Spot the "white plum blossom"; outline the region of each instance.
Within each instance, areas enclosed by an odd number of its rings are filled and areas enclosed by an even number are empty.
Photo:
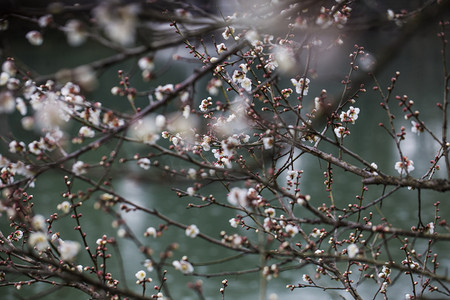
[[[155,66],[153,60],[151,58],[147,57],[143,57],[138,60],[138,65],[141,70],[147,70],[151,71],[153,70]]]
[[[138,121],[136,125],[132,127],[130,131],[130,135],[137,140],[147,144],[152,145],[156,143],[159,139],[159,133],[157,132],[157,128],[155,118],[150,116]]]
[[[243,207],[247,206],[247,195],[248,191],[245,189],[235,187],[231,189],[227,197],[228,202],[231,204],[235,206],[241,206]]]
[[[47,234],[43,233],[45,232],[37,231],[39,232],[32,232],[29,237],[28,242],[32,247],[37,247],[35,248],[39,251],[45,251],[50,246],[48,240]]]
[[[359,249],[357,245],[353,243],[347,246],[347,253],[350,258],[354,258],[359,253]]]
[[[63,202],[57,205],[57,209],[62,211],[62,212],[67,214],[70,211],[71,207],[71,203],[68,201],[63,201]]]
[[[13,94],[9,91],[4,91],[0,93],[0,113],[12,113],[15,109],[16,103]]]
[[[31,225],[34,230],[44,230],[46,225],[46,220],[44,216],[40,215],[36,215],[32,218]]]
[[[76,256],[79,253],[81,246],[78,242],[74,241],[61,241],[60,245],[58,247],[58,251],[60,252],[61,258],[62,260],[67,261],[72,261]]]
[[[270,218],[274,218],[276,213],[275,209],[271,207],[264,210],[265,215],[266,213]]]
[[[267,149],[272,149],[274,144],[274,138],[272,137],[264,137],[263,140],[264,149],[269,150]]]
[[[309,86],[310,80],[307,78],[301,78],[298,80],[297,80],[293,78],[292,77],[291,82],[294,86],[296,88],[296,92],[297,94],[301,94],[303,90],[303,95],[305,96],[307,95],[309,90]]]
[[[195,238],[200,232],[198,228],[195,224],[188,225],[185,231],[186,236],[190,237],[191,238]]]
[[[30,44],[35,46],[39,46],[43,44],[43,37],[41,33],[38,31],[35,30],[31,31],[26,34],[26,38],[30,43]]]
[[[25,116],[27,113],[27,107],[24,101],[21,97],[17,97],[16,100],[16,108],[22,116]]]
[[[173,261],[172,264],[175,268],[175,269],[180,271],[185,274],[193,273],[194,269],[191,263],[189,263],[186,259],[188,258],[183,257],[183,259],[179,261],[177,260]]]
[[[154,268],[153,265],[153,261],[150,259],[146,259],[143,264],[144,267],[146,267],[147,271],[151,272],[151,270],[152,272]]]
[[[91,138],[95,136],[95,131],[91,128],[87,126],[82,126],[79,131],[79,135],[82,137]]]
[[[14,140],[9,143],[9,151],[12,153],[20,153],[26,150],[26,146],[24,142],[19,142],[15,140]]]
[[[403,159],[403,161],[396,162],[394,167],[400,175],[404,175],[405,173],[409,173],[413,171],[415,168],[414,169],[414,164],[412,160],[408,160],[405,156]]]
[[[153,227],[148,227],[146,230],[145,234],[143,235],[148,236],[157,237],[157,232],[155,228]]]
[[[82,161],[76,161],[72,167],[72,171],[75,175],[79,176],[87,173],[87,171],[86,164]]]
[[[344,127],[343,126],[339,126],[334,129],[334,133],[336,134],[337,138],[341,138],[346,137],[349,133],[350,135],[350,131]]]
[[[188,192],[186,193],[190,196],[194,196],[195,194],[195,189],[192,187],[188,187],[186,192]]]
[[[75,47],[78,46],[82,45],[87,39],[87,34],[86,30],[85,30],[82,22],[76,19],[71,19],[66,22],[64,29],[66,34],[68,44]]]
[[[140,284],[138,283],[144,280],[146,276],[146,272],[143,270],[138,271],[135,275],[135,276],[138,280],[138,282],[136,283]]]
[[[230,218],[232,219],[229,219],[230,226],[236,228],[237,228],[240,222],[239,221],[239,220],[235,218]]]
[[[151,163],[150,159],[146,158],[141,158],[137,161],[137,165],[142,168],[146,170],[150,169]]]
[[[414,121],[411,121],[411,132],[413,133],[417,133],[415,134],[420,135],[420,133],[424,131],[424,130],[423,126],[419,123]]]
[[[297,226],[291,224],[287,224],[285,227],[285,230],[287,234],[291,237],[293,237],[299,232],[299,228],[298,230]]]
[[[173,84],[167,84],[163,86],[158,86],[155,90],[155,96],[158,101],[160,101],[164,99],[164,95],[170,93],[174,90],[174,88]]]
[[[207,97],[207,98],[202,100],[200,105],[199,106],[200,111],[203,112],[207,112],[209,107],[212,105],[212,101],[211,103],[212,98],[211,97]]]
[[[245,89],[247,92],[251,92],[252,88],[252,83],[251,79],[250,79],[246,77],[240,81],[240,83],[241,87]]]
[[[235,31],[234,27],[230,26],[228,26],[224,32],[223,31],[222,35],[225,40],[227,40],[233,35]]]

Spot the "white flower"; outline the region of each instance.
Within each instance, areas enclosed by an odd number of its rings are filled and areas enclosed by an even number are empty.
[[[265,209],[264,212],[266,214],[271,218],[274,218],[276,213],[275,209],[270,207],[270,208]]]
[[[211,107],[212,103],[211,100],[213,99],[210,97],[207,98],[202,100],[201,104],[199,106],[200,111],[203,112],[207,112],[210,105]]]
[[[145,234],[143,235],[148,236],[157,237],[157,232],[155,228],[153,227],[148,227],[146,230]]]
[[[82,161],[76,161],[72,167],[72,171],[75,175],[79,176],[87,173],[86,164]]]
[[[190,196],[194,196],[195,194],[195,189],[192,187],[188,187],[186,192],[188,192],[186,193]]]
[[[38,251],[42,251],[46,250],[49,246],[47,235],[44,233],[39,231],[37,232],[32,232],[29,237],[28,241],[31,247],[36,247]]]
[[[138,121],[136,125],[133,127],[131,129],[130,135],[137,140],[144,143],[151,145],[155,144],[159,139],[159,133],[157,132],[157,128],[155,118],[151,117],[146,118]]]
[[[188,119],[190,115],[191,110],[190,105],[185,105],[187,106],[184,106],[182,113],[183,117],[186,119]]]
[[[245,207],[247,204],[247,192],[249,192],[245,189],[235,187],[231,189],[230,192],[227,197],[228,202],[233,205],[238,206],[238,205],[241,206]]]
[[[435,227],[433,222],[431,222],[427,224],[426,232],[430,234],[433,234],[434,232]]]
[[[274,144],[274,138],[272,137],[267,137],[263,138],[263,141],[264,149],[269,150],[267,149],[272,149]]]
[[[153,269],[153,263],[151,259],[146,259],[144,262],[143,266],[147,268],[147,272],[148,270],[149,272],[153,271],[154,267]]]
[[[250,79],[246,77],[244,78],[240,81],[240,83],[241,87],[245,89],[247,92],[251,92],[252,88],[252,83],[251,79]]]
[[[178,270],[185,274],[191,273],[195,270],[194,269],[192,265],[192,264],[185,260],[182,260],[178,261],[173,261],[172,265]]]
[[[236,218],[232,218],[229,220],[230,226],[231,226],[235,228],[237,228],[238,224],[239,226],[239,222]]]
[[[354,258],[359,252],[359,249],[357,245],[353,243],[347,246],[347,253],[350,258]]]
[[[297,80],[293,78],[292,77],[291,82],[294,86],[296,88],[296,92],[297,94],[301,94],[303,89],[303,95],[305,96],[307,95],[309,90],[309,86],[310,80],[307,78],[300,78],[300,80]],[[306,83],[306,84],[303,83],[307,82]]]
[[[0,93],[0,113],[12,113],[15,109],[16,103],[13,94],[9,91],[4,91]]]
[[[19,97],[17,97],[16,100],[16,108],[22,116],[25,116],[27,113],[27,107],[23,99]]]
[[[34,230],[44,230],[45,228],[46,220],[44,216],[40,215],[36,215],[32,218],[31,223],[31,225]]]
[[[138,166],[146,170],[150,169],[151,163],[150,159],[146,158],[142,158],[137,161]]]
[[[334,128],[335,135],[336,133],[337,138],[345,137],[351,132],[345,128],[346,127],[341,126]]]
[[[14,140],[9,143],[9,151],[12,153],[19,153],[23,152],[26,148],[26,146],[24,142],[19,142],[15,140]]]
[[[310,278],[307,274],[303,274],[302,279],[305,283],[310,283],[309,278]]]
[[[167,84],[163,86],[158,86],[155,90],[155,96],[158,101],[160,101],[164,99],[164,95],[170,93],[174,90],[174,88],[173,84]]]
[[[65,261],[70,261],[74,259],[79,252],[79,251],[81,247],[79,243],[74,241],[62,241],[58,247],[58,251],[59,251],[61,255],[61,259]]]
[[[235,31],[234,27],[228,26],[224,32],[223,31],[222,35],[225,40],[228,40],[230,36],[232,36],[233,35]]]
[[[81,21],[75,19],[71,19],[66,22],[65,27],[65,31],[67,39],[68,44],[72,46],[79,46],[85,42],[87,38],[87,32],[84,30],[83,25]]]
[[[165,116],[160,114],[161,115],[157,115],[155,119],[155,123],[158,128],[161,129],[166,125],[166,120]]]
[[[187,226],[187,227],[185,231],[186,236],[193,238],[195,238],[200,232],[198,228],[195,224],[194,224]]]
[[[286,234],[287,232],[290,237],[291,237],[295,236],[299,231],[297,227],[297,226],[291,224],[287,224],[285,228]]]
[[[79,131],[79,135],[82,137],[84,137],[91,138],[95,136],[95,131],[89,127],[87,126],[82,126]]]
[[[227,51],[227,48],[224,43],[221,43],[216,46],[217,52],[219,54],[223,53],[223,52]]]
[[[35,46],[39,46],[42,45],[43,41],[43,39],[42,35],[39,31],[35,31],[35,30],[27,33],[26,36],[27,39],[30,43],[31,44]]]
[[[140,281],[144,280],[146,276],[146,272],[143,270],[138,271],[135,275],[136,277],[139,281]]]
[[[412,124],[411,131],[413,133],[418,133],[416,134],[420,135],[420,133],[424,131],[424,129],[420,123],[413,121],[411,121],[411,126]]]
[[[143,57],[139,59],[138,64],[139,68],[142,70],[147,70],[152,71],[154,68],[154,64],[152,60],[148,57]]]
[[[71,207],[71,203],[69,201],[65,201],[57,205],[57,209],[62,211],[63,213],[67,213],[69,212]]]
[[[408,160],[405,156],[403,161],[396,162],[394,167],[400,175],[402,175],[406,172],[405,171],[408,173],[414,170],[414,164],[412,160]]]

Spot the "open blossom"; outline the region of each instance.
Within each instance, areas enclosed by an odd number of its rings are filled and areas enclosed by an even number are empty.
[[[263,138],[263,141],[264,149],[268,150],[269,149],[273,148],[274,142],[274,138],[272,137],[267,137]]]
[[[38,251],[42,251],[46,250],[49,246],[47,234],[44,233],[39,231],[40,232],[32,232],[29,237],[28,242],[32,247],[36,247]]]
[[[347,253],[350,258],[354,258],[359,252],[359,249],[357,245],[353,243],[347,246]]]
[[[146,276],[146,272],[143,270],[138,271],[135,275],[135,277],[139,280],[137,281],[142,281],[144,280]]]
[[[146,170],[150,169],[151,163],[150,159],[146,158],[142,158],[138,160],[137,163],[138,166]]]
[[[223,31],[222,35],[225,40],[228,40],[230,36],[232,36],[233,35],[235,31],[234,27],[230,26],[228,26],[224,32]]]
[[[14,140],[9,143],[9,151],[12,153],[19,153],[23,152],[26,148],[26,146],[24,142],[19,142],[15,140]]]
[[[71,203],[69,201],[65,201],[57,205],[57,209],[62,211],[63,213],[67,213],[69,212],[71,207]]]
[[[149,227],[145,230],[147,231],[143,234],[146,236],[158,237],[157,236],[157,232],[155,228],[153,227]]]
[[[40,215],[35,215],[32,219],[31,224],[33,229],[36,230],[44,230],[44,229],[46,225],[46,220],[44,216]]]
[[[9,91],[4,91],[0,93],[0,113],[12,113],[15,109],[16,103],[13,94]]]
[[[402,175],[406,172],[408,173],[414,170],[414,164],[412,160],[408,160],[405,156],[403,159],[403,161],[395,162],[395,168],[400,175]]]
[[[229,221],[231,227],[237,228],[239,224],[239,220],[235,218],[231,218]]]
[[[233,205],[238,206],[238,205],[241,206],[245,207],[247,204],[247,190],[241,188],[235,187],[231,189],[230,192],[227,197],[228,202]]]
[[[62,241],[58,247],[58,251],[59,251],[61,255],[61,259],[65,261],[70,261],[74,259],[79,252],[81,247],[79,243],[74,241]]]
[[[178,260],[173,261],[172,265],[178,270],[185,274],[193,273],[194,269],[191,263],[190,263],[185,259],[181,259],[183,260],[177,261]],[[185,258],[184,256],[183,258]]]
[[[38,46],[42,45],[43,41],[43,37],[41,33],[39,31],[35,31],[35,30],[27,33],[26,36],[27,40],[29,41],[31,45]]]
[[[203,112],[207,112],[209,107],[212,105],[212,101],[211,103],[212,98],[210,97],[207,98],[202,100],[201,104],[199,106],[200,111]]]
[[[287,224],[285,228],[286,233],[291,237],[295,236],[299,231],[297,227],[297,226],[291,224]]]
[[[82,137],[84,137],[91,138],[95,136],[95,131],[89,127],[87,126],[82,126],[79,131],[79,135]]]
[[[154,268],[153,265],[153,261],[150,259],[146,259],[143,264],[144,267],[146,267],[147,271],[151,272],[151,270],[152,272]]]
[[[412,124],[411,131],[413,133],[418,133],[416,134],[420,135],[420,133],[424,131],[424,130],[423,126],[419,123],[414,121],[411,121],[411,126]]]
[[[186,236],[193,238],[195,238],[200,232],[198,228],[195,224],[194,224],[187,226],[187,227],[185,231]]]
[[[79,176],[83,174],[87,173],[86,164],[82,161],[76,161],[72,167],[72,171],[75,175]]]
[[[86,40],[87,38],[87,33],[81,21],[75,19],[71,19],[66,22],[65,27],[65,31],[67,39],[68,44],[71,46],[79,46],[83,44]]]
[[[345,137],[351,132],[345,128],[346,127],[341,126],[334,128],[335,135],[336,133],[337,138]]]
[[[294,86],[296,88],[296,92],[297,94],[301,94],[303,89],[303,95],[305,95],[305,97],[308,93],[310,80],[307,78],[301,78],[298,80],[297,80],[293,78],[292,77],[291,82]]]
[[[348,122],[354,124],[358,117],[360,110],[359,108],[356,108],[352,106],[351,105],[347,111],[348,112],[343,112],[340,114],[340,118],[341,122]]]

